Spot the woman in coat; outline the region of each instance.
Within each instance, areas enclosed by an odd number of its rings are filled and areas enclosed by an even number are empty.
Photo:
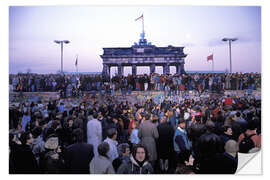
[[[156,140],[159,136],[158,131],[156,125],[155,125],[151,122],[149,114],[148,116],[147,114],[145,118],[146,120],[140,125],[139,130],[138,136],[141,140],[141,144],[145,146],[149,153],[149,160],[154,167],[155,162],[157,159],[156,141]]]
[[[148,161],[148,152],[146,148],[142,145],[137,145],[139,146],[134,147],[132,154],[130,158],[130,161],[128,161],[122,164],[118,169],[117,174],[153,174],[154,172],[152,166]]]

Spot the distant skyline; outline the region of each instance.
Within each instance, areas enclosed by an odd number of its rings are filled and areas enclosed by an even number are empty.
[[[184,52],[188,55],[185,62],[185,71],[212,71],[212,62],[207,60],[207,56],[214,53],[214,65],[216,71],[223,71],[230,69],[229,60],[229,49],[228,42],[222,42],[221,39],[225,37],[238,37],[237,41],[232,43],[232,58],[233,72],[261,72],[261,8],[253,6],[134,6],[29,6],[25,7],[21,6],[15,6],[9,9],[9,73],[27,72],[29,68],[34,73],[55,73],[60,70],[60,46],[52,41],[57,40],[63,40],[68,39],[70,43],[64,45],[64,71],[75,72],[76,70],[75,66],[76,54],[78,54],[78,70],[82,72],[102,72],[102,60],[100,56],[103,52],[103,47],[129,47],[139,40],[142,27],[140,21],[135,21],[135,19],[144,14],[144,20],[146,39],[156,46],[165,47],[169,45],[176,46],[185,46]],[[139,67],[137,73],[147,73],[150,71],[145,67]],[[124,69],[124,75],[132,72],[130,67]],[[163,68],[157,67],[156,71],[161,73]],[[112,68],[110,72],[114,73],[116,68]],[[175,72],[175,68],[171,68],[171,72]]]

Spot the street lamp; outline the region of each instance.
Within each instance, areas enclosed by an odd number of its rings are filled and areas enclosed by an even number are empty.
[[[61,73],[63,73],[63,43],[67,44],[71,42],[67,40],[58,41],[60,40],[55,40],[54,42],[61,45]]]
[[[230,63],[230,73],[232,73],[232,66],[231,53],[231,42],[238,40],[237,38],[223,38],[222,41],[227,42],[225,41],[229,41],[229,49]]]

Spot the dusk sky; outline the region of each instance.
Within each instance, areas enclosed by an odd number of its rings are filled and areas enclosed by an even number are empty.
[[[72,72],[76,71],[75,65],[76,54],[79,54],[78,70],[81,72],[102,72],[102,60],[99,55],[103,54],[103,47],[130,47],[139,40],[142,29],[141,21],[135,21],[143,12],[145,28],[146,39],[154,45],[161,47],[165,47],[169,45],[176,46],[185,46],[184,52],[188,54],[185,60],[185,71],[201,70],[208,71],[212,70],[212,62],[207,62],[207,56],[214,53],[214,69],[220,71],[229,70],[229,48],[228,43],[220,40],[225,37],[238,38],[238,41],[232,43],[232,58],[233,72],[261,72],[261,7],[229,6],[33,6],[23,7],[18,6],[9,8],[9,73],[26,72],[28,68],[34,73],[55,73],[60,70],[60,46],[52,41],[57,40],[69,40],[70,44],[64,44],[64,71]],[[138,73],[150,72],[148,68],[138,68]],[[131,67],[124,69],[124,74],[131,73]],[[161,72],[162,68],[158,67],[156,72]],[[110,71],[114,74],[115,69],[113,67]],[[174,73],[175,69],[171,67],[171,72]]]

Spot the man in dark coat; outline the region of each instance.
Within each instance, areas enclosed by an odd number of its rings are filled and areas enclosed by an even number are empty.
[[[89,169],[89,165],[94,155],[93,149],[93,145],[89,144],[83,142],[83,131],[79,128],[78,128],[73,131],[73,136],[76,142],[77,143],[71,144],[73,145],[68,146],[66,150],[64,160],[65,158],[66,169],[67,173],[74,174],[90,174]]]
[[[37,163],[34,155],[30,147],[34,140],[31,133],[30,132],[26,132],[22,134],[20,138],[21,144],[14,153],[13,155],[14,159],[14,164],[15,174],[34,174],[39,173],[39,171]]]
[[[158,156],[160,160],[159,163],[160,163],[160,167],[163,172],[163,170],[167,171],[171,166],[169,165],[172,161],[174,149],[173,151],[173,142],[174,130],[170,123],[170,122],[167,121],[166,116],[163,116],[162,121],[161,119],[161,124],[159,124],[157,128],[158,130],[159,137],[157,141],[157,144]]]
[[[225,145],[225,151],[221,157],[220,156],[220,161],[219,161],[221,166],[219,170],[219,173],[224,174],[234,174],[236,172],[238,164],[238,158],[237,153],[239,148],[238,147],[238,143],[236,141],[232,140],[228,140]]]

